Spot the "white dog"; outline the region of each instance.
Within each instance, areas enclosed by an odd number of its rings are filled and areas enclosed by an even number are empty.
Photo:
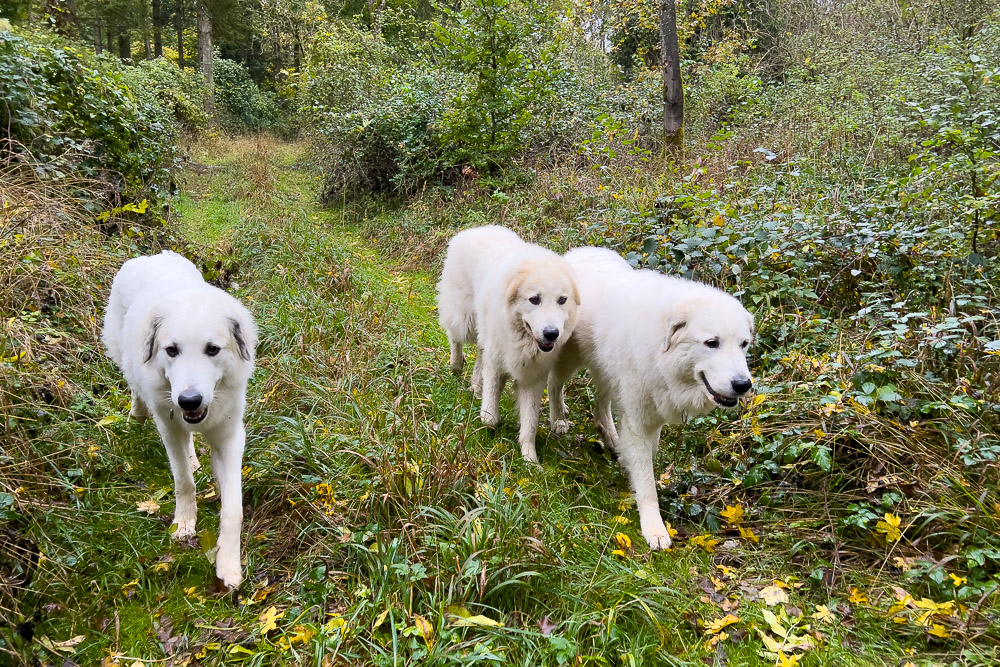
[[[197,511],[193,472],[198,466],[191,433],[200,432],[211,447],[211,461],[221,500],[220,526],[216,562],[216,574],[228,588],[237,587],[241,581],[240,540],[243,513],[241,479],[245,434],[243,422],[247,382],[253,370],[257,335],[251,314],[235,298],[205,282],[195,265],[180,255],[167,251],[158,255],[130,259],[115,276],[105,316],[102,338],[109,355],[122,371],[132,391],[131,417],[142,420],[152,415],[165,446],[173,475],[176,500],[174,539],[187,538],[195,533]]]
[[[564,256],[573,269],[583,303],[574,336],[565,347],[549,379],[550,421],[553,432],[565,433],[568,426],[562,387],[581,365],[589,369],[595,386],[597,424],[608,446],[614,450],[629,475],[636,497],[642,533],[652,549],[670,548],[671,539],[659,512],[653,466],[662,426],[706,413],[716,406],[734,408],[753,385],[745,356],[753,335],[753,318],[736,299],[713,287],[647,270],[634,270],[615,252],[599,248],[576,248]],[[612,408],[619,417],[622,432],[620,440],[612,416]]]
[[[520,420],[519,442],[524,459],[537,462],[535,442],[540,404],[547,377],[561,348],[573,332],[580,300],[569,265],[562,257],[542,247],[524,242],[514,233],[499,226],[487,226],[459,232],[449,244],[438,291],[439,321],[448,334],[451,350],[451,368],[457,375],[462,372],[465,362],[464,343],[477,343],[479,351],[473,371],[472,388],[477,397],[482,397],[480,418],[486,426],[495,427],[499,420],[499,396],[508,377],[514,379]]]

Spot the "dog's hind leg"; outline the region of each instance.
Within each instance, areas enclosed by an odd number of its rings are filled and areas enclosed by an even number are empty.
[[[595,417],[596,425],[604,440],[604,444],[610,449],[616,453],[619,449],[619,436],[614,421],[612,413],[612,403],[609,392],[598,383],[595,389]]]
[[[158,417],[157,426],[165,446],[173,475],[175,498],[176,502],[173,523],[177,526],[172,536],[176,539],[184,539],[194,535],[197,515],[196,500],[196,492],[191,463],[191,455],[193,451],[192,435],[184,429],[165,424]]]
[[[483,375],[482,366],[483,352],[481,348],[478,348],[476,359],[474,363],[471,381],[470,388],[473,393],[474,397],[478,399],[482,398],[483,390]]]
[[[465,359],[463,347],[463,343],[449,334],[450,350],[450,367],[453,373],[457,376],[461,376],[463,370],[465,365]]]
[[[550,429],[552,433],[559,435],[567,433],[569,429],[568,410],[565,403],[564,386],[572,373],[567,374],[557,363],[550,373],[548,379],[549,417]]]
[[[520,423],[519,442],[524,460],[531,462],[538,462],[535,442],[537,431],[541,399],[544,387],[544,382],[533,386],[524,387],[519,385],[516,389]]]
[[[211,455],[213,472],[219,489],[221,500],[220,524],[216,562],[216,574],[228,588],[236,588],[242,580],[240,553],[240,543],[243,515],[241,479],[242,473],[242,460],[245,443],[245,432],[241,422],[235,429],[220,436],[216,442],[209,441],[212,447]]]

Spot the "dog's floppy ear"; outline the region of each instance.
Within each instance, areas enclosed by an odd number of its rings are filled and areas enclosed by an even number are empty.
[[[231,316],[228,320],[231,333],[238,350],[239,356],[246,361],[251,361],[252,357],[251,348],[249,348],[246,337],[244,333],[244,327],[238,319]]]
[[[689,308],[685,305],[681,305],[676,307],[669,316],[664,318],[664,330],[665,330],[662,348],[662,352],[668,352],[677,341],[680,333],[687,325],[689,317]]]
[[[516,273],[512,278],[505,296],[508,304],[513,304],[518,298],[522,286],[526,279],[526,273],[522,270]]]
[[[156,351],[156,340],[159,328],[162,322],[162,317],[158,316],[153,316],[149,326],[148,332],[143,344],[144,354],[143,359],[143,363],[150,362]]]
[[[580,293],[575,281],[572,281],[573,291],[573,296],[576,306],[579,307],[581,303]]]
[[[686,319],[671,319],[668,323],[667,331],[664,337],[662,349],[663,353],[669,351],[676,338],[678,333],[687,326]]]

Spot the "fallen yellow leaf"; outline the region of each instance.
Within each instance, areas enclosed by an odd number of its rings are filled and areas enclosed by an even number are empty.
[[[822,622],[831,622],[835,620],[835,616],[826,605],[817,605],[816,608],[817,611],[811,615],[812,618]]]
[[[900,517],[887,512],[884,516],[884,521],[879,521],[876,525],[876,532],[884,533],[886,537],[887,543],[897,542],[901,536],[901,532],[899,528],[901,521]]]
[[[258,619],[261,622],[260,633],[264,635],[276,629],[277,627],[276,621],[284,616],[285,612],[278,612],[276,606],[271,606],[261,614]]]
[[[711,621],[703,621],[707,633],[712,634],[717,634],[724,628],[728,626],[739,622],[741,620],[736,616],[728,613],[725,617]]]
[[[744,511],[741,505],[738,504],[734,506],[727,506],[726,509],[720,512],[720,516],[726,520],[729,524],[734,525],[742,523],[744,515]]]
[[[767,606],[773,606],[780,603],[787,603],[789,600],[787,593],[781,588],[775,585],[771,585],[760,590],[759,594],[759,598],[764,601]]]

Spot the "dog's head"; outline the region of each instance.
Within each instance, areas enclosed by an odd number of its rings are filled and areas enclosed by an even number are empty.
[[[250,313],[233,298],[221,292],[209,292],[211,298],[196,300],[206,293],[202,290],[162,300],[151,312],[143,345],[143,362],[157,367],[170,385],[170,403],[181,411],[184,422],[194,425],[205,421],[220,391],[245,383],[252,371],[256,344],[256,330]]]
[[[678,305],[665,320],[662,361],[677,379],[693,390],[700,390],[703,408],[707,410],[713,405],[729,408],[735,407],[742,396],[749,392],[753,384],[746,357],[753,336],[754,324],[752,316],[736,299],[720,291],[706,289],[693,298]]]
[[[506,293],[508,312],[515,330],[523,331],[542,352],[549,352],[568,340],[576,323],[580,297],[569,266],[564,259],[554,254],[550,256],[535,257],[521,262],[513,276]]]

